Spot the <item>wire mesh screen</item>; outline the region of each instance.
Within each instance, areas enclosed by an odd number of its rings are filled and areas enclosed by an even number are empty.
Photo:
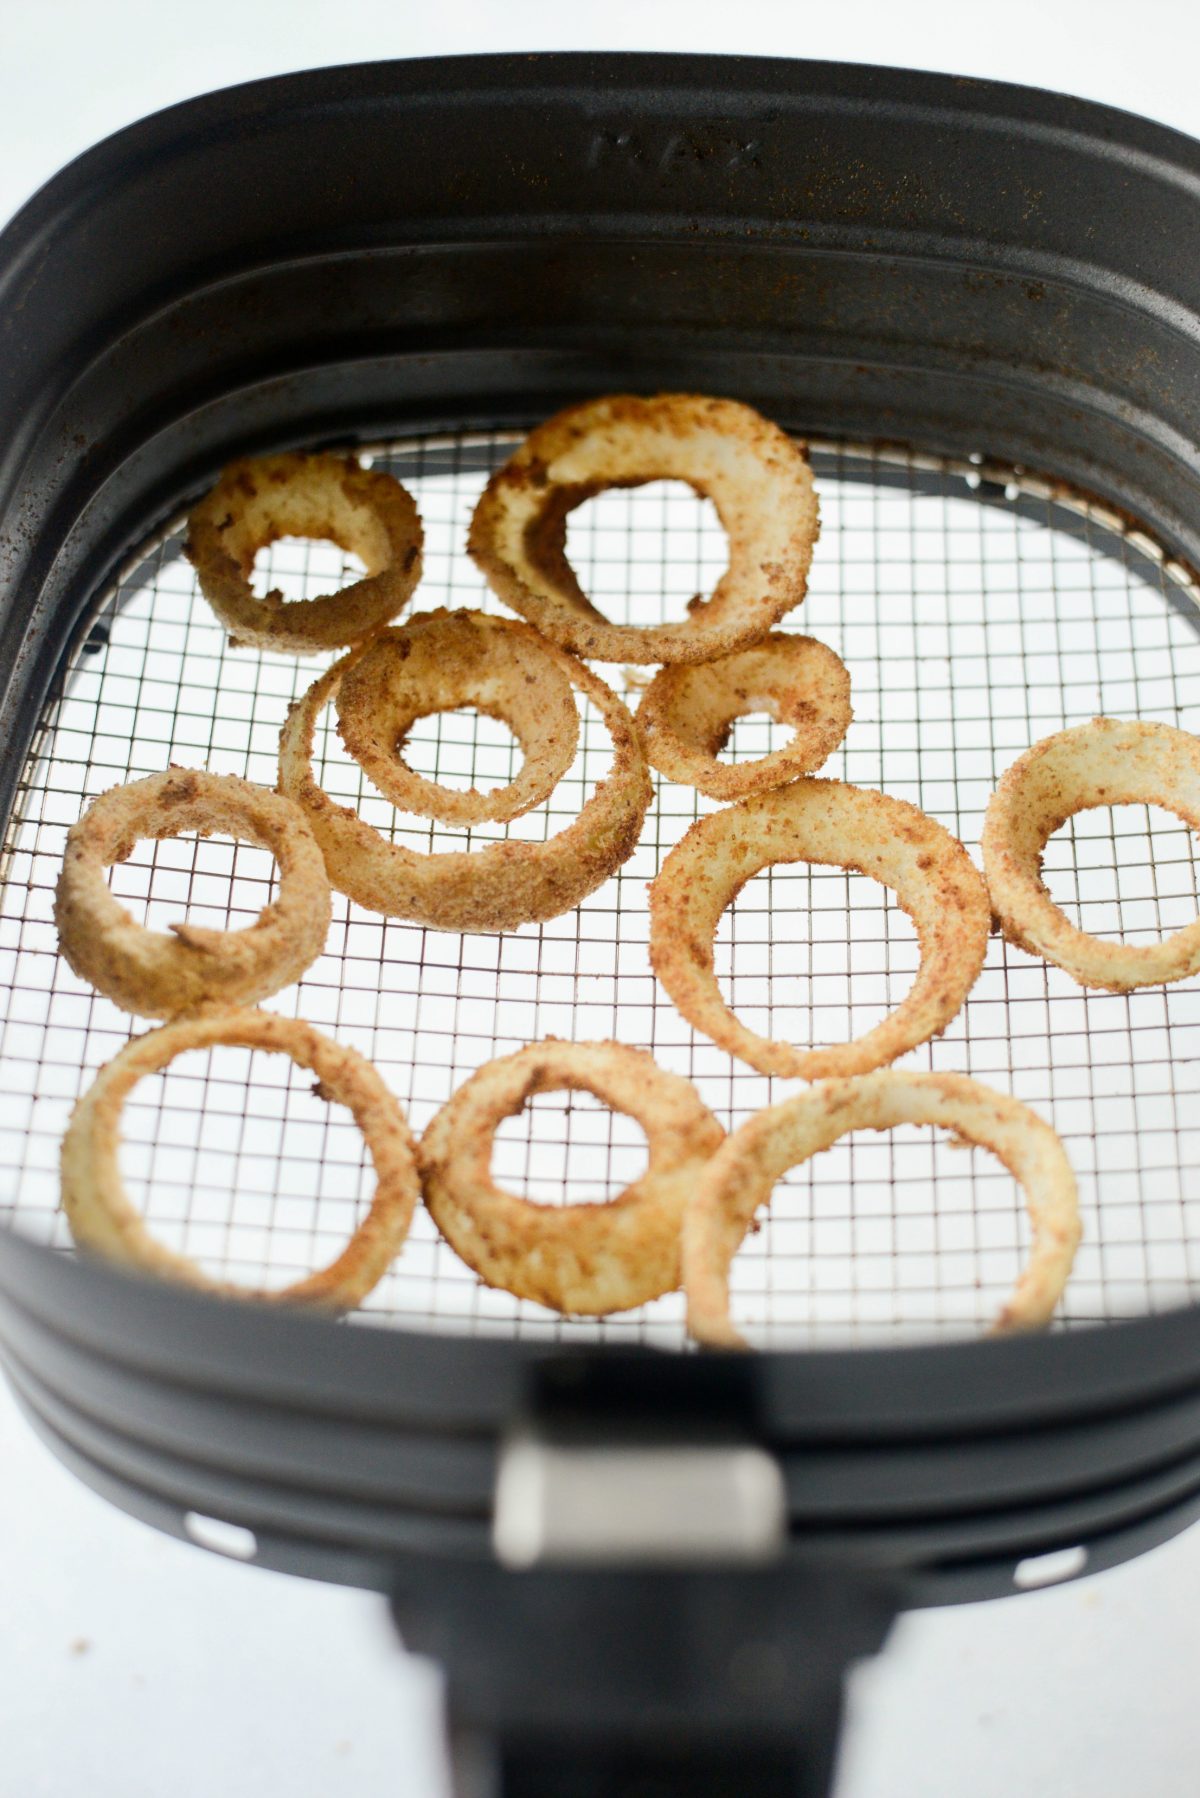
[[[824,772],[913,801],[977,850],[984,806],[999,774],[1033,740],[1102,712],[1200,729],[1200,613],[1186,577],[1145,538],[1083,500],[1005,470],[826,445],[813,452],[824,520],[808,600],[785,624],[821,638],[848,663],[855,722]],[[92,991],[57,955],[51,903],[66,832],[89,796],[175,762],[273,783],[283,714],[324,664],[232,648],[200,594],[175,532],[146,550],[107,597],[46,714],[9,830],[0,920],[1,1219],[66,1251],[70,1239],[58,1210],[57,1147],[76,1096],[139,1024]],[[374,1060],[419,1132],[459,1083],[489,1059],[547,1035],[637,1044],[691,1079],[727,1128],[797,1086],[764,1078],[691,1031],[654,980],[648,958],[647,881],[707,801],[662,778],[637,850],[617,875],[573,912],[505,935],[442,933],[375,916],[338,897],[325,955],[270,1007],[306,1019]],[[982,977],[949,1031],[900,1065],[966,1072],[1031,1103],[1059,1129],[1079,1179],[1085,1235],[1060,1313],[1067,1326],[1163,1308],[1197,1295],[1200,1261],[1200,979],[1123,996],[1097,993],[994,937]],[[1029,1236],[1019,1191],[991,1157],[916,1129],[853,1136],[788,1177],[734,1265],[733,1312],[755,1342],[770,1346],[978,1332],[1016,1279]],[[215,1274],[253,1286],[280,1286],[333,1257],[370,1199],[371,1175],[354,1124],[284,1058],[226,1049],[188,1055],[135,1090],[125,1111],[124,1177],[156,1234]],[[768,870],[747,885],[718,933],[718,972],[726,995],[751,1028],[805,1045],[864,1033],[903,997],[918,963],[913,927],[882,886],[835,869],[798,866]],[[685,488],[661,483],[598,497],[573,516],[568,548],[584,587],[611,618],[638,623],[674,616],[724,568],[724,539],[713,511]],[[1194,842],[1177,818],[1144,807],[1080,813],[1048,846],[1045,875],[1056,898],[1087,929],[1136,941],[1171,931],[1200,911]],[[568,1320],[480,1284],[419,1211],[407,1247],[358,1316],[412,1328],[684,1343],[681,1296],[600,1321]],[[501,1183],[542,1203],[609,1199],[645,1165],[641,1128],[583,1095],[548,1094],[498,1130],[493,1169]],[[216,927],[249,924],[273,890],[272,858],[248,845],[187,838],[139,845],[111,881],[135,917],[157,929],[182,916]],[[376,446],[418,499],[426,530],[426,572],[414,607],[496,605],[462,547],[475,497],[512,439],[475,436]],[[322,784],[386,833],[420,850],[559,831],[610,765],[604,724],[584,706],[579,756],[548,802],[510,825],[462,830],[395,813],[346,755],[327,713],[318,742]],[[449,784],[491,786],[511,779],[520,752],[497,721],[462,710],[420,720],[404,751],[411,767]],[[261,582],[305,598],[348,579],[352,567],[332,545],[281,541],[259,559]],[[726,754],[760,756],[782,736],[764,717],[739,720]],[[649,671],[605,669],[633,705]]]

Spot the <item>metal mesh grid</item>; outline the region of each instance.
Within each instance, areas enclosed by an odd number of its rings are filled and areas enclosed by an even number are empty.
[[[824,772],[912,800],[975,848],[995,778],[1032,740],[1098,713],[1155,718],[1200,731],[1200,613],[1184,572],[1098,507],[1010,471],[827,445],[813,454],[824,518],[808,601],[786,626],[819,636],[846,659],[856,721]],[[324,664],[232,649],[197,590],[176,533],[141,555],[107,602],[67,673],[27,768],[9,833],[0,914],[0,1220],[67,1249],[57,1205],[57,1147],[78,1091],[139,1025],[87,988],[57,956],[50,906],[66,831],[86,797],[175,761],[272,783],[284,709]],[[636,1043],[693,1080],[727,1127],[787,1092],[692,1033],[654,982],[647,958],[646,882],[707,800],[663,779],[634,857],[574,913],[503,936],[442,934],[370,915],[338,896],[325,955],[270,1007],[306,1018],[374,1059],[419,1131],[461,1080],[488,1059],[546,1035]],[[985,971],[951,1030],[901,1065],[962,1070],[1031,1102],[1059,1128],[1080,1180],[1085,1236],[1061,1311],[1065,1325],[1135,1314],[1198,1296],[1200,1248],[1200,980],[1123,996],[1084,992],[1062,973],[993,938]],[[1027,1237],[1019,1193],[992,1158],[915,1129],[852,1137],[788,1178],[734,1267],[734,1311],[753,1339],[769,1346],[977,1332],[1015,1279]],[[370,1195],[363,1150],[347,1114],[323,1104],[285,1059],[229,1049],[190,1055],[134,1092],[125,1114],[124,1174],[158,1234],[217,1273],[250,1284],[279,1285],[333,1255]],[[725,991],[751,1027],[807,1044],[864,1033],[904,994],[917,964],[913,928],[882,888],[859,876],[802,867],[765,871],[722,920],[717,966]],[[725,543],[711,509],[681,487],[662,484],[602,496],[574,515],[568,547],[585,588],[612,618],[672,617],[723,568]],[[1098,809],[1076,817],[1049,845],[1046,874],[1054,895],[1090,929],[1144,938],[1178,927],[1200,909],[1193,838],[1176,818],[1142,808]],[[406,1251],[358,1315],[368,1321],[465,1332],[683,1342],[680,1296],[600,1322],[570,1321],[481,1286],[419,1213]],[[494,1167],[501,1181],[544,1202],[606,1198],[622,1188],[645,1161],[640,1129],[582,1096],[544,1095],[499,1131]],[[497,607],[462,549],[472,503],[510,438],[463,437],[376,446],[416,496],[426,525],[426,571],[417,604]],[[209,925],[249,923],[271,891],[271,857],[245,845],[186,839],[140,844],[112,881],[135,915],[158,929],[182,913]],[[409,763],[433,778],[489,786],[512,776],[513,746],[495,722],[460,711],[423,720],[408,742]],[[321,776],[328,790],[413,847],[463,847],[464,832],[393,813],[346,756],[326,714]],[[601,721],[585,714],[578,761],[547,804],[506,828],[523,837],[561,829],[609,765]],[[306,597],[345,579],[350,567],[330,545],[279,543],[260,560],[263,582]],[[779,736],[763,718],[737,724],[729,754],[761,755]],[[633,703],[647,671],[606,670]],[[475,844],[506,833],[488,825],[465,834]]]

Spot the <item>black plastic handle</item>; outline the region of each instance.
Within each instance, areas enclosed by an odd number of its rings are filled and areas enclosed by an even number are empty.
[[[789,1560],[758,1567],[539,1568],[518,1573],[473,1561],[406,1571],[393,1596],[393,1613],[408,1647],[438,1659],[445,1669],[458,1798],[684,1798],[825,1798],[832,1782],[846,1668],[883,1645],[900,1595],[883,1573]]]
[[[753,1740],[649,1746],[610,1745],[581,1738],[571,1744],[502,1742],[490,1750],[470,1735],[454,1750],[456,1798],[748,1798],[826,1798],[831,1786],[839,1718],[835,1716],[806,1732],[803,1748],[793,1745],[765,1746]]]

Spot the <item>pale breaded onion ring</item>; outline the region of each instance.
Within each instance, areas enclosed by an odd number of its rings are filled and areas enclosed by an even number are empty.
[[[849,673],[840,658],[823,643],[808,637],[776,631],[755,646],[701,665],[662,667],[654,677],[636,714],[650,764],[668,777],[720,800],[734,800],[778,787],[820,767],[843,739],[852,720]],[[758,712],[795,727],[795,737],[783,747],[753,761],[731,764],[718,760],[736,719]]]
[[[204,595],[235,644],[300,655],[317,654],[358,642],[397,615],[409,599],[421,575],[423,532],[415,502],[398,480],[383,470],[366,470],[355,460],[330,454],[289,453],[232,463],[190,514],[185,553],[194,565]],[[286,535],[330,540],[365,563],[369,574],[339,591],[304,601],[287,601],[277,589],[259,598],[250,581],[256,555],[270,543]]]
[[[336,700],[339,735],[380,792],[401,809],[456,824],[513,819],[545,800],[573,762],[578,743],[579,715],[563,658],[527,624],[474,612],[437,610],[378,634],[341,677]],[[487,792],[456,790],[419,776],[402,759],[403,739],[417,718],[467,705],[507,724],[521,745],[526,761],[512,782]]]
[[[1133,803],[1162,806],[1200,832],[1200,738],[1165,724],[1097,718],[1090,723],[1051,735],[1026,751],[1004,774],[989,804],[982,837],[984,867],[992,904],[1006,939],[1064,969],[1082,985],[1117,991],[1180,980],[1200,971],[1200,918],[1154,944],[1137,945],[1099,939],[1076,927],[1052,899],[1041,876],[1042,853],[1050,837],[1076,812],[1100,806]]]
[[[705,661],[761,639],[782,616],[804,599],[819,513],[805,450],[745,404],[690,394],[661,394],[653,397],[609,396],[569,408],[539,426],[489,481],[472,519],[467,548],[500,599],[556,643],[586,658],[638,664]],[[585,597],[565,554],[568,513],[599,492],[664,479],[678,479],[712,500],[729,540],[729,565],[708,600],[692,600],[686,621],[653,627],[615,626]]]
[[[171,1023],[131,1041],[100,1072],[75,1107],[61,1150],[62,1204],[75,1242],[107,1259],[226,1296],[352,1308],[370,1292],[399,1252],[408,1230],[419,1189],[413,1140],[398,1103],[372,1064],[351,1049],[334,1042],[303,1021],[249,1009],[209,1013],[199,1018]],[[126,1096],[139,1079],[162,1070],[180,1053],[221,1045],[280,1052],[317,1076],[317,1096],[349,1108],[368,1146],[377,1179],[370,1208],[344,1249],[330,1265],[280,1289],[253,1290],[208,1276],[195,1262],[155,1240],[129,1198],[119,1168],[120,1118]]]
[[[1022,1186],[1032,1227],[1032,1250],[1017,1284],[992,1328],[994,1333],[1036,1328],[1048,1322],[1068,1277],[1080,1235],[1076,1180],[1056,1131],[1029,1108],[962,1075],[911,1073],[889,1069],[856,1078],[832,1080],[757,1113],[729,1137],[702,1173],[683,1222],[683,1276],[690,1333],[700,1341],[720,1348],[747,1346],[730,1319],[729,1274],[731,1262],[756,1213],[783,1174],[856,1129],[886,1130],[904,1123],[944,1127],[961,1140],[992,1150]]]
[[[680,1224],[687,1201],[706,1162],[724,1139],[724,1131],[688,1081],[659,1067],[648,1053],[614,1042],[580,1044],[550,1039],[486,1064],[459,1089],[428,1126],[418,1151],[426,1204],[443,1236],[485,1283],[566,1313],[594,1315],[629,1309],[677,1288],[680,1278]],[[492,1178],[490,1168],[496,1129],[504,1118],[518,1113],[534,1093],[584,1089],[643,1124],[650,1153],[646,1172],[609,1203],[545,1206],[502,1190]]]
[[[942,1032],[957,1013],[983,966],[991,914],[983,881],[961,844],[944,827],[904,801],[832,780],[805,778],[700,819],[667,857],[650,889],[650,957],[654,972],[686,1020],[718,1044],[765,1074],[812,1078],[869,1072]],[[714,973],[714,935],[719,918],[748,880],[766,866],[801,861],[833,865],[868,875],[892,889],[916,926],[922,958],[913,986],[901,1004],[867,1034],[847,1044],[808,1051],[755,1034],[738,1020],[720,993]]]
[[[331,916],[331,894],[320,848],[300,809],[287,799],[238,777],[174,768],[113,789],[95,799],[69,832],[53,910],[62,952],[72,969],[127,1011],[154,1017],[174,1017],[210,1003],[251,1004],[296,980],[323,950]],[[170,838],[192,830],[205,837],[218,831],[269,850],[279,866],[279,892],[251,927],[221,931],[180,922],[169,926],[173,936],[138,925],[108,888],[104,868],[129,856],[137,840]]]
[[[577,660],[558,653],[574,688],[588,698],[601,713],[614,745],[614,765],[569,826],[543,842],[508,840],[478,850],[427,854],[390,842],[347,807],[336,804],[320,787],[311,771],[316,720],[354,659],[348,656],[324,673],[290,710],[280,738],[280,789],[301,806],[319,843],[332,884],[367,909],[441,929],[465,931],[502,931],[562,914],[594,890],[634,851],[653,792],[637,730],[626,707],[599,678]]]

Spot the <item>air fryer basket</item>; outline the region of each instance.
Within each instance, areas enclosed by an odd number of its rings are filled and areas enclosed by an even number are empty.
[[[480,479],[517,430],[569,399],[618,389],[728,392],[818,443],[828,544],[848,541],[854,490],[897,495],[911,530],[926,498],[1074,537],[1120,570],[1109,615],[1172,621],[1130,642],[1167,715],[1193,729],[1200,516],[1200,272],[1190,251],[1200,187],[1200,147],[1127,115],[1028,90],[858,67],[690,57],[469,58],[332,70],[239,88],[158,115],[93,149],[36,196],[0,239],[0,645],[5,815],[28,820],[67,751],[37,726],[82,689],[87,650],[170,590],[180,510],[232,455],[295,445],[368,443],[410,477]],[[697,1791],[745,1790],[752,1742],[762,1792],[824,1789],[845,1658],[877,1647],[896,1605],[1009,1592],[1020,1563],[1078,1547],[1094,1570],[1161,1540],[1200,1513],[1200,1337],[1195,1306],[1027,1339],[695,1356],[656,1352],[652,1332],[464,1331],[400,1307],[392,1328],[357,1329],[175,1291],[66,1256],[0,1228],[0,1349],[19,1398],[50,1445],[81,1477],[128,1509],[178,1534],[197,1516],[244,1527],[262,1564],[390,1591],[407,1638],[445,1656],[462,1736],[463,1789],[487,1791],[496,1769],[471,1729],[503,1737],[505,1792],[619,1791],[631,1765],[614,1752],[610,1786],[573,1786],[564,1741],[636,1739],[637,1767]],[[548,1551],[525,1572],[498,1568],[490,1545],[497,1472],[531,1447],[547,1480],[587,1455],[620,1513],[623,1469],[666,1480],[668,1516],[566,1554],[547,1500]],[[740,1454],[782,1477],[786,1527],[671,1566],[667,1448],[688,1454],[702,1491]],[[1189,1167],[1176,1117],[1171,1191],[1148,1153],[1136,1162],[1143,1221],[1174,1206],[1186,1264]],[[1155,1053],[1173,1104],[1171,1031],[1138,1037],[1129,1013],[1114,1050],[1127,1064]],[[986,667],[985,694],[1011,678],[1038,737],[1027,672]],[[10,833],[9,882],[37,886]],[[95,718],[78,789],[97,766]]]

